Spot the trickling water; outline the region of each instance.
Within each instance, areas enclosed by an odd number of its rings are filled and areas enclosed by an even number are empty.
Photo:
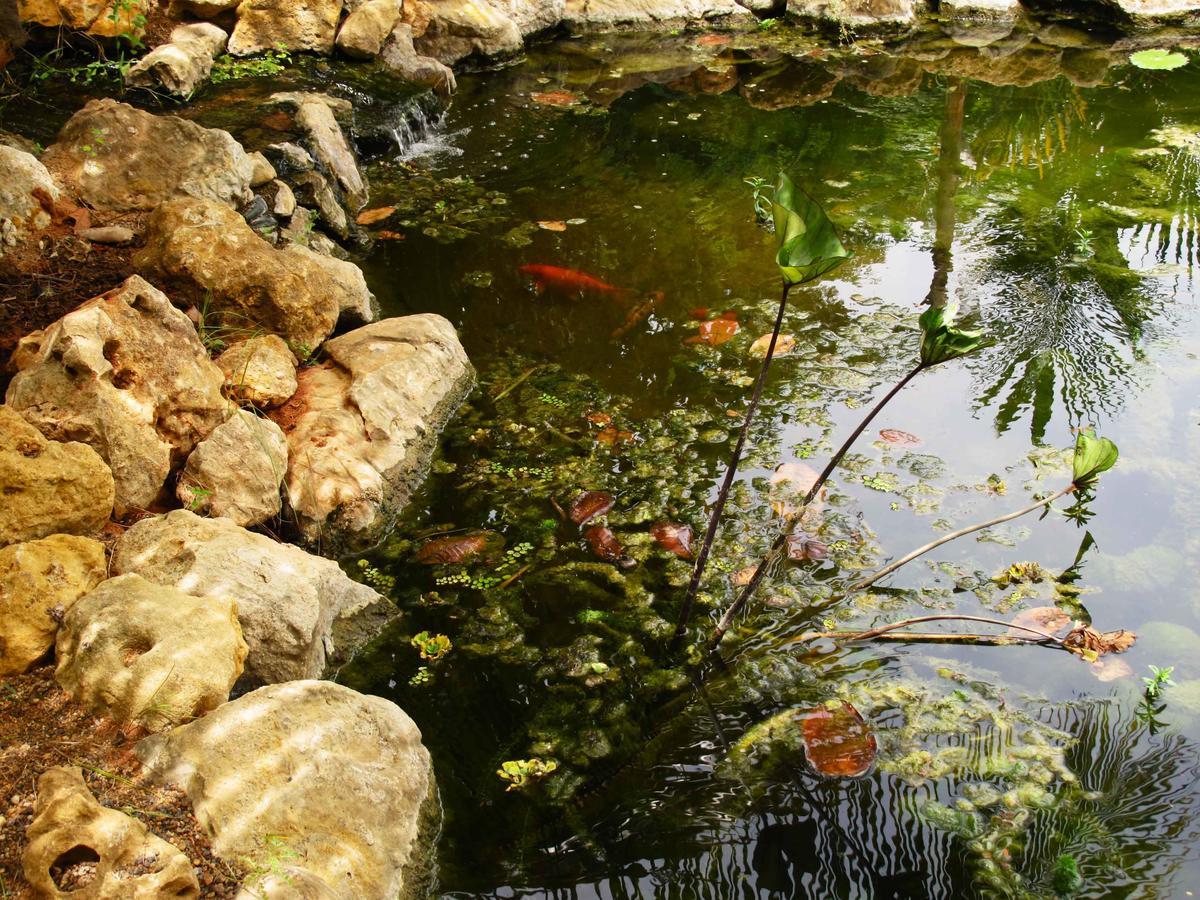
[[[395,107],[393,124],[390,131],[396,145],[395,160],[405,162],[422,157],[432,157],[442,155],[460,156],[461,152],[454,142],[469,132],[469,128],[447,133],[443,128],[446,118],[446,106],[433,92],[429,91],[415,96],[410,102]]]

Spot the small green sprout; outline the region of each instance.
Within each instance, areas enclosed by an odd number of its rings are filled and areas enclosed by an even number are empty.
[[[1154,665],[1149,665],[1152,675],[1148,677],[1142,677],[1145,685],[1145,695],[1151,700],[1157,700],[1164,688],[1176,684],[1170,679],[1175,667],[1171,666],[1160,668]]]

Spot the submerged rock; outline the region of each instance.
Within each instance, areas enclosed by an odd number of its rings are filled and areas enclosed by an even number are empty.
[[[229,41],[229,53],[236,56],[245,56],[281,49],[292,51],[313,51],[327,55],[333,52],[336,31],[343,7],[343,0],[244,0],[237,7],[238,20]]]
[[[205,128],[176,116],[156,116],[110,98],[91,101],[65,124],[55,143],[45,152],[42,162],[72,192],[94,209],[121,211],[153,209],[163,202],[177,197],[190,197],[231,205],[249,201],[253,164],[239,143],[225,131]]]
[[[429,314],[383,320],[338,337],[324,345],[328,363],[301,370],[297,394],[274,414],[286,432],[291,456],[286,484],[288,500],[303,541],[333,553],[377,543],[422,480],[441,429],[474,383],[474,371],[451,324],[440,316]]]
[[[225,705],[199,721],[137,743],[135,750],[153,779],[185,790],[218,855],[230,860],[261,859],[268,839],[287,847],[306,890],[320,890],[303,895],[346,899],[421,896],[429,873],[427,863],[436,809],[436,788],[429,754],[412,719],[391,702],[324,681],[301,681],[261,688]]]
[[[0,216],[0,257],[8,246],[14,245],[31,234],[42,230],[50,224],[53,206],[60,196],[58,187],[43,164],[31,154],[11,146],[0,144]]]
[[[28,844],[21,860],[25,877],[38,897],[126,898],[133,900],[170,897],[185,900],[200,897],[199,883],[187,856],[176,847],[153,834],[141,821],[120,811],[102,806],[88,790],[79,767],[48,768],[39,778],[35,816],[26,833]],[[55,876],[64,859],[95,860],[95,869],[86,888],[61,893]]]
[[[168,42],[159,45],[129,68],[125,78],[129,86],[159,89],[187,98],[208,79],[216,56],[224,51],[228,37],[222,29],[209,23],[202,22],[178,26],[172,31]]]
[[[278,335],[261,335],[231,344],[215,361],[225,376],[225,390],[227,395],[238,402],[266,409],[285,403],[297,390],[296,370],[297,360],[284,341]]]
[[[247,650],[237,618],[237,604],[229,597],[195,597],[131,574],[109,579],[78,600],[66,614],[56,640],[56,680],[73,698],[91,710],[120,722],[136,722],[155,732],[200,717],[224,703],[243,668]]]
[[[249,650],[242,684],[251,686],[321,676],[329,659],[343,660],[358,649],[358,643],[378,630],[395,613],[392,605],[375,591],[349,578],[336,563],[243,529],[227,519],[206,519],[182,509],[163,516],[145,519],[128,529],[116,543],[111,565],[114,574],[136,573],[151,581],[204,597],[231,598],[237,602],[238,617]]]
[[[279,514],[282,505],[280,486],[287,467],[287,445],[283,433],[275,423],[242,410],[238,410],[198,445],[188,458],[177,487],[177,497],[186,508],[205,515],[227,518],[241,526],[252,526],[268,521]]]
[[[13,545],[0,549],[0,675],[20,674],[45,655],[53,645],[62,617],[80,597],[101,582],[107,576],[107,562],[103,545],[93,539],[67,535],[54,535],[47,538]]]
[[[171,305],[167,297],[136,275],[119,287],[85,303],[55,323],[22,339],[12,357],[17,372],[7,390],[7,403],[50,439],[88,443],[110,466],[115,484],[115,508],[118,516],[150,507],[159,497],[169,474],[213,428],[225,419],[228,404],[221,394],[223,374],[210,360],[190,319]],[[212,205],[236,217],[227,207]]]

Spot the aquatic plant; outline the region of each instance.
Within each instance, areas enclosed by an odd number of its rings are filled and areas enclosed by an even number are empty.
[[[1179,68],[1187,64],[1188,58],[1182,53],[1172,52],[1162,48],[1153,48],[1136,52],[1130,55],[1129,60],[1131,64],[1138,68],[1149,70],[1171,70]]]
[[[441,659],[449,653],[452,648],[452,643],[446,635],[440,634],[432,635],[427,631],[422,631],[413,637],[410,642],[413,647],[418,649],[421,659],[431,661],[436,661]]]
[[[558,763],[554,760],[543,760],[536,758],[504,761],[496,774],[507,783],[506,791],[511,791],[523,789],[535,782],[543,779],[558,769]]]

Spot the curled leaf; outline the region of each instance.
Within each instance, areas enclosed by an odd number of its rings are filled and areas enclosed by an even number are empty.
[[[1126,630],[1120,630],[1101,633],[1086,625],[1077,625],[1066,637],[1063,644],[1065,648],[1091,662],[1108,653],[1121,653],[1129,649],[1136,640],[1136,633]]]
[[[542,229],[554,232],[563,232],[567,230],[567,226],[565,222],[556,220],[543,220],[536,223]]]
[[[701,343],[711,346],[719,346],[732,339],[739,329],[739,325],[736,321],[722,317],[702,322],[697,335],[687,338],[684,343],[693,344]]]
[[[796,339],[791,334],[780,334],[777,339],[773,356],[782,356],[792,351],[796,345]],[[748,352],[752,357],[766,357],[771,339],[771,334],[765,334],[756,339],[751,345]]]
[[[417,553],[418,562],[429,565],[462,563],[480,554],[488,547],[492,537],[484,533],[445,537],[432,540],[423,545]]]
[[[627,554],[624,547],[611,530],[603,526],[591,526],[584,533],[584,537],[595,556],[603,560],[614,563],[621,568],[633,568],[637,562]]]
[[[546,92],[534,92],[530,94],[530,98],[533,102],[538,104],[559,107],[567,107],[572,106],[580,102],[579,96],[567,91],[550,91]]]
[[[1009,627],[1008,634],[1018,637],[1031,637],[1030,633],[1016,626],[1035,629],[1052,634],[1067,630],[1071,624],[1071,617],[1057,607],[1053,606],[1044,606],[1025,610],[1018,614],[1012,621],[1013,627]]]
[[[598,515],[602,515],[611,510],[615,502],[615,498],[611,493],[600,491],[588,491],[577,496],[568,507],[568,516],[575,525],[582,525]]]
[[[927,367],[955,359],[974,351],[982,344],[981,332],[961,330],[952,326],[954,315],[954,308],[931,307],[920,316],[919,323],[922,333],[922,339],[920,351],[922,365]]]
[[[677,523],[667,522],[657,522],[651,528],[651,534],[659,545],[664,549],[684,559],[692,559],[691,547],[693,536],[692,530],[689,526]]]
[[[367,226],[383,221],[390,217],[396,210],[396,206],[387,206],[361,211],[356,218],[356,223],[360,225]]]
[[[803,713],[802,738],[808,761],[819,774],[830,777],[857,777],[866,773],[874,762],[877,752],[876,738],[857,710],[844,701],[835,706],[823,706]]]
[[[1110,439],[1097,437],[1092,429],[1085,429],[1078,432],[1073,459],[1073,479],[1075,484],[1081,486],[1089,484],[1115,464],[1119,455],[1117,446]]]
[[[816,279],[835,268],[853,255],[842,244],[833,226],[821,206],[796,187],[788,176],[781,172],[778,176],[772,204],[772,213],[777,241],[777,262],[784,282],[790,285],[802,284]]]

